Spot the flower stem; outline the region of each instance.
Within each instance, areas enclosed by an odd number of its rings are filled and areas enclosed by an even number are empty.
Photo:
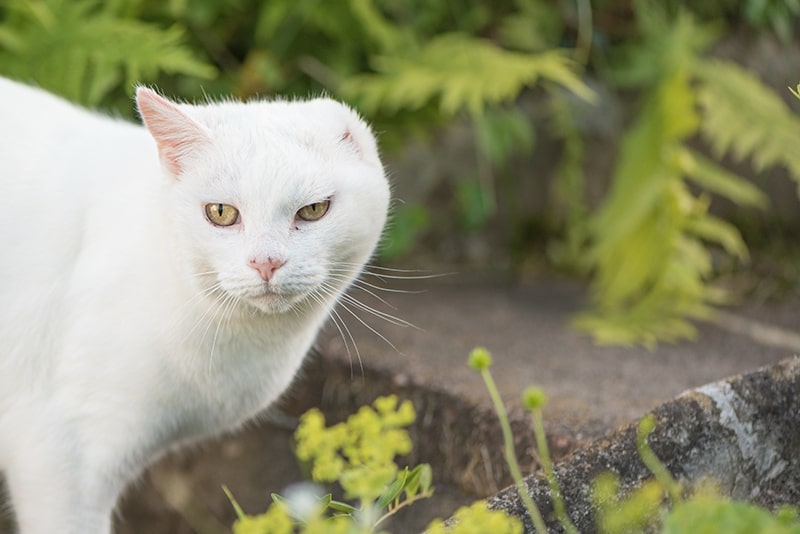
[[[577,529],[566,512],[564,502],[558,482],[555,474],[552,460],[550,456],[543,424],[542,409],[534,409],[532,412],[534,427],[534,431],[541,463],[549,486],[555,514],[567,534],[579,534]]]
[[[503,435],[505,456],[510,472],[516,484],[519,496],[526,507],[537,532],[543,533],[547,532],[546,526],[538,509],[531,497],[524,481],[518,464],[514,447],[513,436],[506,410],[494,381],[488,369],[482,369],[481,373],[499,419]]]

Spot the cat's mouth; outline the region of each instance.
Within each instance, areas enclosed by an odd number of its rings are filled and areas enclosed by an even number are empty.
[[[287,311],[303,298],[302,294],[291,293],[275,288],[265,286],[257,290],[249,292],[244,298],[247,302],[257,309],[266,313],[278,313]]]

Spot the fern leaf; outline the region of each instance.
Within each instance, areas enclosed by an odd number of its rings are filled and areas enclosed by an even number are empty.
[[[800,136],[800,120],[779,97],[750,72],[732,63],[719,60],[708,60],[699,64],[695,74],[700,82],[698,89],[698,99],[704,118],[702,132],[718,155],[729,153],[740,160],[750,157],[757,171],[775,165],[784,165],[800,186],[800,152],[797,147]]]
[[[747,247],[742,238],[740,233],[736,227],[729,223],[723,220],[706,213],[703,217],[699,217],[690,221],[687,227],[689,231],[709,242],[715,242],[722,246],[726,252],[742,260],[747,260],[749,256]]]
[[[677,74],[662,83],[646,103],[637,121],[623,137],[618,164],[612,180],[612,188],[606,201],[590,225],[595,229],[596,243],[592,256],[597,257],[607,254],[612,247],[624,246],[625,236],[658,208],[666,193],[666,188],[677,179],[677,174],[665,157],[698,127],[699,118],[694,110],[694,100],[688,78],[682,74]]]
[[[699,154],[685,147],[680,148],[676,157],[679,170],[698,185],[709,191],[716,193],[742,206],[765,208],[768,203],[768,196],[747,180],[728,171]]]
[[[552,51],[539,54],[525,54],[505,50],[488,41],[459,34],[445,34],[426,43],[415,55],[381,56],[373,58],[372,63],[376,73],[358,76],[347,81],[342,88],[344,94],[359,101],[366,110],[373,113],[380,109],[392,112],[401,109],[418,109],[430,102],[437,100],[441,113],[451,116],[462,108],[478,116],[486,105],[494,105],[513,100],[523,88],[534,84],[540,79],[545,79],[565,87],[583,98],[590,99],[594,94],[581,82],[575,72],[576,64],[565,54],[559,51]]]
[[[679,69],[664,77],[653,90],[639,118],[625,136],[608,200],[588,224],[592,246],[589,257],[596,274],[592,285],[594,309],[576,318],[576,326],[590,332],[598,343],[654,345],[657,341],[673,341],[694,336],[696,331],[687,319],[711,317],[712,305],[722,301],[727,295],[707,282],[712,270],[711,256],[703,241],[720,244],[729,254],[745,259],[748,251],[737,230],[731,225],[708,214],[708,195],[694,197],[683,179],[689,175],[700,185],[746,205],[764,205],[765,197],[757,188],[691,152],[684,144],[700,127],[691,80],[687,70]]]
[[[6,35],[13,31],[18,46],[3,46],[0,50],[0,70],[5,74],[22,80],[34,80],[41,86],[88,105],[95,105],[114,87],[124,81],[129,91],[135,82],[153,78],[160,72],[186,74],[206,78],[213,76],[216,69],[194,58],[189,49],[183,45],[183,31],[175,26],[165,29],[133,19],[118,18],[109,10],[100,9],[101,3],[95,0],[75,0],[68,2],[42,0],[34,2],[14,1],[14,17],[5,23],[14,27],[0,26]]]

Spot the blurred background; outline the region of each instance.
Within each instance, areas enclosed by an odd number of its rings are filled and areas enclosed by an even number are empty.
[[[155,85],[165,94],[188,101],[228,97],[306,97],[325,93],[352,104],[374,125],[396,193],[391,222],[378,259],[384,265],[442,271],[454,266],[521,281],[543,274],[575,277],[590,284],[591,305],[574,323],[602,343],[651,344],[694,336],[690,319],[709,317],[714,306],[741,298],[766,299],[798,293],[800,276],[798,185],[800,181],[800,102],[790,92],[800,81],[799,0],[709,0],[705,2],[608,0],[269,0],[0,0],[0,74],[47,88],[80,104],[134,119],[131,96],[136,83]]]

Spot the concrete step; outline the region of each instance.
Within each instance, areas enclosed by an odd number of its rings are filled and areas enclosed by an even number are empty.
[[[724,325],[698,324],[698,341],[659,346],[652,351],[640,348],[599,347],[569,326],[570,318],[586,304],[586,288],[568,280],[545,279],[526,284],[500,284],[492,278],[473,275],[456,275],[427,280],[364,279],[389,291],[365,287],[387,302],[355,289],[351,295],[366,305],[419,327],[401,326],[360,310],[351,301],[337,310],[348,329],[329,324],[319,339],[318,350],[281,406],[292,417],[313,406],[320,406],[331,421],[342,419],[376,397],[392,393],[413,400],[419,417],[411,430],[416,447],[408,463],[432,463],[438,493],[431,501],[408,508],[389,529],[396,533],[421,531],[433,517],[448,517],[458,505],[496,493],[510,483],[503,456],[499,426],[480,376],[465,364],[471,348],[486,345],[494,354],[493,375],[510,410],[521,466],[529,474],[537,469],[531,424],[518,399],[527,385],[542,386],[551,398],[544,415],[551,447],[556,459],[625,424],[691,388],[783,360],[798,351],[792,333],[800,331],[796,302],[762,305],[750,304],[728,311]],[[199,448],[173,455],[152,469],[123,505],[119,532],[186,533],[201,532],[194,523],[212,524],[203,534],[233,522],[233,511],[220,489],[225,483],[248,512],[261,512],[269,502],[269,494],[303,478],[291,451],[291,430],[268,420]]]

